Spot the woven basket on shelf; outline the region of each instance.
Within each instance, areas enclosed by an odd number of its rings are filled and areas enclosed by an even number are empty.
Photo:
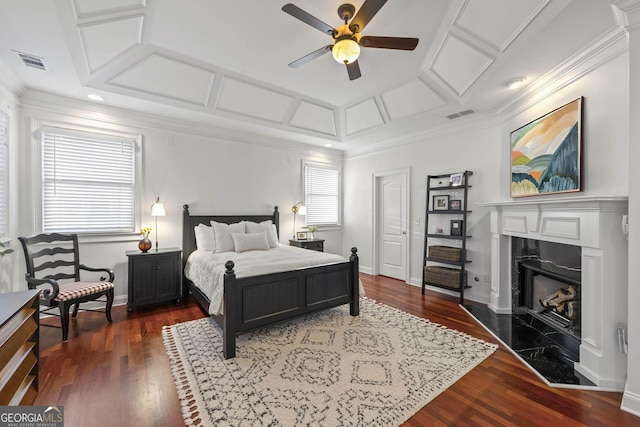
[[[457,269],[439,266],[427,266],[425,269],[425,282],[433,284],[440,285],[452,288],[460,289],[460,278],[461,270]],[[463,286],[466,286],[467,282],[467,271],[464,271],[463,282]]]
[[[429,246],[428,255],[431,258],[441,259],[441,260],[458,262],[462,260],[461,256],[462,252],[461,248],[437,245]]]

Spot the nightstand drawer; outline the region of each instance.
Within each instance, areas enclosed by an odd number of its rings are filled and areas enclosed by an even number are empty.
[[[294,246],[306,249],[318,251],[323,252],[323,248],[324,240],[322,239],[315,239],[311,240],[289,240],[291,246]]]

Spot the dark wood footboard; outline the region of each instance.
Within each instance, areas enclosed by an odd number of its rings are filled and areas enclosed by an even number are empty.
[[[235,342],[238,334],[288,319],[321,310],[349,303],[351,316],[359,315],[359,286],[357,249],[352,247],[352,254],[347,262],[243,278],[236,278],[232,261],[227,262],[224,283],[224,314],[222,324],[224,339],[223,351],[225,359],[235,357]]]

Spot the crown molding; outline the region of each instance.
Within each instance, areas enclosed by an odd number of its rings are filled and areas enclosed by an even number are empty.
[[[504,122],[526,110],[542,100],[559,91],[576,81],[592,72],[599,67],[627,51],[625,32],[620,28],[614,26],[574,55],[538,79],[524,90],[496,109],[496,114],[503,116],[502,121]]]
[[[640,28],[640,0],[612,0],[612,10],[616,24],[628,31],[633,31]]]
[[[74,118],[102,123],[106,127],[144,128],[183,133],[196,136],[211,138],[224,141],[285,150],[289,152],[307,156],[312,155],[319,155],[341,161],[343,157],[342,152],[336,149],[322,147],[299,140],[287,138],[269,136],[244,130],[230,129],[219,126],[146,113],[105,105],[98,105],[94,103],[39,91],[27,89],[19,99],[20,106],[63,115]]]
[[[7,97],[11,98],[13,102],[18,103],[19,95],[25,90],[24,86],[20,81],[9,69],[1,59],[0,62],[0,93],[4,93]]]
[[[385,151],[396,150],[409,145],[417,143],[423,143],[429,140],[441,137],[467,133],[475,130],[495,127],[501,124],[498,117],[492,112],[485,113],[477,113],[464,117],[455,119],[448,123],[419,131],[412,134],[406,135],[396,138],[389,139],[363,147],[344,150],[344,159],[353,159],[379,153]]]

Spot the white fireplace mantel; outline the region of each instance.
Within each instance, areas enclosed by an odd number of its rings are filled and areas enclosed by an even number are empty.
[[[618,332],[620,328],[627,329],[628,255],[627,238],[622,228],[623,218],[628,212],[628,198],[615,196],[583,196],[579,197],[531,198],[501,202],[477,204],[491,211],[491,291],[489,308],[500,315],[512,313],[511,288],[511,236],[580,246],[582,250],[582,316],[580,361],[574,368],[604,390],[624,390],[627,370],[627,356],[619,350]]]

